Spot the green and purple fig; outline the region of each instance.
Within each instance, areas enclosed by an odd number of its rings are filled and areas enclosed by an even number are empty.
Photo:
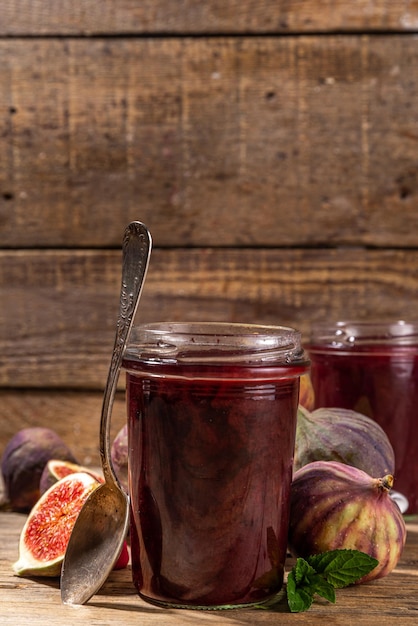
[[[76,460],[68,447],[56,432],[48,428],[42,427],[28,427],[17,432],[9,441],[2,456],[1,467],[7,498],[12,509],[18,511],[29,511],[40,497],[40,479],[45,466],[50,459],[58,459],[76,463]]]
[[[393,570],[399,561],[406,539],[406,526],[399,507],[389,495],[394,481],[390,474],[380,478],[373,478],[360,469],[342,463],[331,461],[317,461],[306,465],[295,473],[291,488],[291,496],[289,534],[289,548],[294,557],[305,557],[337,549],[354,549],[365,553],[377,559],[379,563],[372,571],[357,582],[364,582],[385,576]]]
[[[394,451],[388,437],[380,425],[370,418],[352,410],[340,408],[319,408],[311,412],[299,405],[298,411],[294,463],[294,472],[313,461],[336,461],[357,467],[372,476],[383,476],[395,473],[395,460]]]

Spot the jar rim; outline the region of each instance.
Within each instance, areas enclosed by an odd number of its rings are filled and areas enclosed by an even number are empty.
[[[129,342],[125,352],[125,358],[150,362],[187,364],[192,363],[201,363],[212,365],[229,363],[255,365],[269,365],[302,366],[308,363],[301,341],[301,333],[296,329],[285,326],[228,322],[204,322],[157,322],[137,325],[133,328]]]
[[[310,342],[310,350],[313,346],[324,345],[335,348],[351,348],[376,345],[383,346],[418,346],[418,322],[399,319],[397,320],[342,320],[331,322],[318,322],[311,325]]]

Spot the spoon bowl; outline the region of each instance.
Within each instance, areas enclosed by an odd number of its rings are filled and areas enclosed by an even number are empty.
[[[118,489],[112,488],[109,483],[105,483],[94,491],[88,499],[80,512],[83,516],[77,525],[79,529],[74,536],[77,540],[69,541],[61,575],[61,597],[64,604],[78,605],[86,603],[100,588],[110,573],[122,549],[127,532],[129,520],[129,510],[127,497]],[[85,529],[88,522],[88,531]]]
[[[140,222],[135,221],[128,226],[125,232],[122,249],[123,253],[122,278],[119,313],[114,347],[104,394],[100,426],[100,453],[103,473],[105,482],[92,492],[83,506],[75,522],[66,551],[61,572],[61,598],[64,604],[78,605],[86,603],[100,588],[108,576],[120,554],[126,537],[129,520],[129,500],[125,490],[121,487],[111,462],[110,441],[110,420],[114,397],[121,368],[123,353],[129,337],[149,262],[152,244],[149,230]]]

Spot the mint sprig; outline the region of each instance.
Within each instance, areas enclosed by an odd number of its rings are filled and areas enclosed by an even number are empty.
[[[378,563],[376,559],[365,553],[355,550],[333,550],[304,559],[298,558],[295,565],[288,576],[287,587],[287,598],[290,611],[295,612],[306,611],[311,605],[316,594],[335,604],[335,589],[342,588],[354,583],[374,569]]]
[[[287,585],[287,598],[289,607],[292,612],[297,612],[306,611],[311,606],[315,593],[334,603],[335,601],[335,592],[334,587],[305,560],[302,558],[298,558],[296,564],[288,576]]]
[[[308,557],[304,559],[299,557],[288,575],[286,590],[288,606],[291,612],[302,612],[308,610],[313,602],[315,594],[320,596],[332,603],[336,601],[335,589],[346,587],[356,582],[375,568],[379,564],[376,559],[365,553],[356,550],[342,549],[337,549]],[[263,605],[258,605],[258,608],[274,608],[276,602],[272,599]],[[281,603],[284,594],[279,593],[276,600],[277,604]]]

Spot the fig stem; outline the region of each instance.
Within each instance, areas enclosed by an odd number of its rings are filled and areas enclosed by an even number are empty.
[[[379,487],[383,490],[389,491],[393,488],[394,479],[393,477],[390,473],[379,480]]]

